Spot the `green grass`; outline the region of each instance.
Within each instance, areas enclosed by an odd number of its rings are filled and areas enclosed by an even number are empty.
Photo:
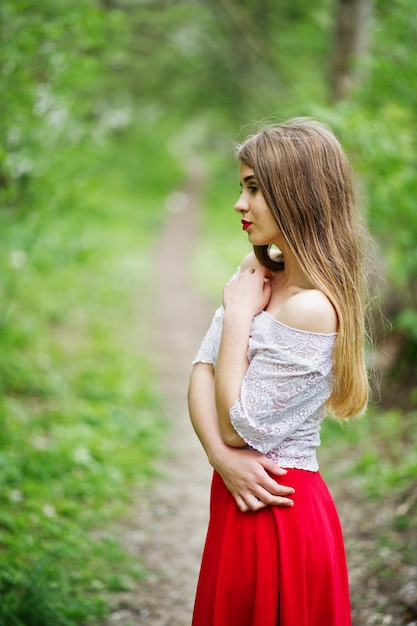
[[[142,135],[118,138],[108,145],[87,174],[81,174],[77,190],[59,196],[67,199],[52,209],[44,190],[23,208],[9,207],[0,214],[2,238],[1,254],[0,361],[0,548],[0,622],[12,626],[92,624],[106,612],[106,591],[127,588],[145,572],[125,554],[109,530],[116,517],[125,514],[133,492],[154,474],[154,457],[160,452],[166,425],[149,358],[144,354],[146,306],[152,273],[152,241],[164,214],[164,197],[180,183],[183,174],[157,137]]]
[[[336,471],[340,478],[350,477],[355,479],[355,486],[361,489],[367,498],[383,498],[389,494],[396,493],[400,499],[406,499],[408,493],[413,490],[417,471],[417,411],[403,412],[395,409],[389,410],[380,410],[372,406],[365,417],[351,420],[344,424],[328,419],[324,422],[322,432],[322,447],[320,454],[327,466],[334,468],[334,459],[340,459],[336,465]]]

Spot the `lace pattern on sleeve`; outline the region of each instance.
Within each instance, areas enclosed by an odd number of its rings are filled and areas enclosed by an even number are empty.
[[[216,310],[208,330],[199,348],[196,356],[192,363],[193,365],[199,362],[206,363],[216,364],[222,332],[224,310],[223,306]]]
[[[325,413],[324,406],[331,392],[332,351],[336,335],[303,332],[282,324],[263,311],[254,318],[249,341],[248,357],[250,364],[242,383],[240,396],[231,409],[230,414],[231,422],[238,433],[251,447],[272,458],[284,467],[298,467],[315,471],[318,467],[314,451],[320,442],[319,433],[320,425]]]

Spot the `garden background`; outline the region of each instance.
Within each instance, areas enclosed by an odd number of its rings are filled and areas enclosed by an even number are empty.
[[[417,619],[417,123],[417,9],[414,0],[170,0],[3,0],[0,6],[0,136],[0,625],[9,626],[100,624],[108,612],[108,595],[146,576],[143,565],[126,554],[116,534],[101,532],[130,510],[133,491],[153,480],[156,458],[164,452],[170,428],[145,340],[148,332],[146,304],[154,293],[153,244],[169,213],[181,210],[182,192],[196,165],[203,170],[200,207],[203,223],[190,269],[196,288],[216,303],[222,286],[249,248],[231,210],[239,188],[232,143],[244,137],[255,121],[309,115],[328,123],[340,137],[356,172],[359,196],[378,250],[378,266],[371,279],[374,285],[375,346],[368,355],[375,373],[373,401],[366,417],[342,428],[329,420],[322,436],[329,464],[353,444],[356,453],[345,461],[340,480],[350,480],[363,497],[391,514],[368,559],[369,577],[390,603],[374,607],[383,624],[414,623]]]

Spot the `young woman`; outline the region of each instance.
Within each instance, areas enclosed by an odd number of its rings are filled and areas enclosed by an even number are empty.
[[[234,208],[254,249],[223,290],[223,306],[217,311],[195,359],[188,392],[191,420],[214,469],[209,524],[194,608],[193,626],[351,626],[347,568],[342,534],[335,506],[318,469],[316,456],[321,422],[327,412],[339,419],[361,414],[367,406],[368,386],[364,360],[364,338],[366,290],[364,267],[366,233],[354,203],[350,169],[345,154],[332,132],[321,124],[304,117],[266,128],[248,139],[239,148],[241,194]]]

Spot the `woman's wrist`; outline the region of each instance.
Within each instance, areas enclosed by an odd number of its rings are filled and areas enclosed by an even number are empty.
[[[253,315],[245,310],[240,309],[236,307],[231,307],[225,310],[223,320],[223,333],[228,332],[233,332],[233,334],[245,334],[249,335],[249,333],[253,318]]]
[[[218,470],[221,466],[223,458],[224,461],[224,456],[227,452],[229,448],[223,441],[221,438],[218,443],[214,447],[213,445],[210,449],[206,449],[206,454],[209,462],[213,469]]]

